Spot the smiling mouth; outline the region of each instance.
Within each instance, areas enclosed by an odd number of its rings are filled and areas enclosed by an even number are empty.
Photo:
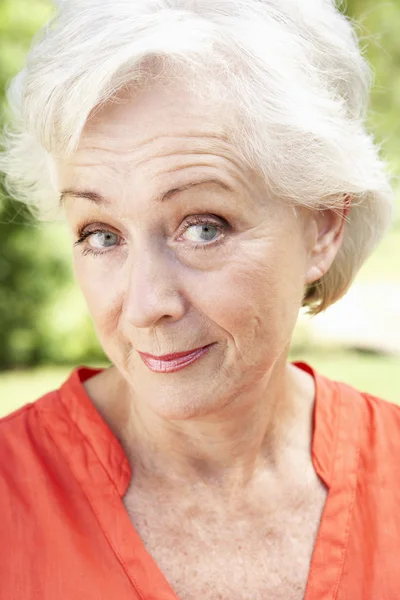
[[[144,353],[138,352],[142,360],[147,367],[154,372],[165,373],[177,371],[191,364],[199,359],[203,356],[208,353],[209,350],[215,343],[190,351],[166,355],[159,357]]]
[[[143,356],[145,356],[155,360],[166,361],[180,358],[192,354],[201,350],[202,349],[208,347],[206,346],[202,346],[189,351],[182,352],[178,353],[173,353],[165,355],[159,356],[153,355],[146,353],[142,352],[138,352]],[[208,346],[211,345],[210,343]]]

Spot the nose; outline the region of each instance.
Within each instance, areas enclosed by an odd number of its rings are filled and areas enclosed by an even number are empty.
[[[179,266],[173,256],[169,256],[165,249],[160,248],[156,251],[147,249],[135,255],[128,267],[129,271],[127,279],[127,285],[123,305],[124,318],[129,324],[137,328],[148,328],[153,326],[164,317],[170,321],[177,321],[182,318],[185,312],[185,301],[181,291],[178,275]]]

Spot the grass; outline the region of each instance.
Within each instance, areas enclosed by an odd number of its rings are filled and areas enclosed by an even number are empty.
[[[334,379],[347,382],[359,389],[400,404],[400,358],[366,354],[352,351],[319,351],[315,349],[311,351],[292,352],[291,360],[298,360],[308,362],[322,374]],[[45,393],[60,386],[72,369],[71,365],[63,367],[46,367],[29,370],[22,370],[0,373],[0,417],[4,416],[27,403],[32,402]]]

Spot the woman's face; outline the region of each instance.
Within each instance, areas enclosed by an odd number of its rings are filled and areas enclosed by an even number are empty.
[[[59,167],[67,219],[74,236],[74,261],[76,276],[85,297],[104,350],[136,394],[159,414],[173,418],[199,416],[226,404],[241,392],[263,384],[275,363],[286,351],[302,300],[310,248],[307,223],[303,216],[297,217],[292,208],[270,200],[259,178],[244,165],[229,138],[224,110],[213,110],[182,91],[163,91],[153,89],[104,106],[87,124],[75,155]],[[213,344],[203,357],[181,370],[167,373],[154,372],[142,360],[138,351],[158,356],[186,351]]]

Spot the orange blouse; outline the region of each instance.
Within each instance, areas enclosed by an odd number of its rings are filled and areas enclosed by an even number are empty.
[[[0,421],[0,600],[177,600],[176,596],[140,539],[129,518],[122,501],[131,477],[130,467],[121,446],[88,397],[82,383],[99,371],[82,367],[74,371],[61,388],[22,408]],[[396,406],[316,374],[307,364],[295,363],[301,368],[312,374],[316,383],[312,456],[315,469],[328,488],[328,494],[313,554],[305,600],[398,600],[400,596],[400,409]]]

